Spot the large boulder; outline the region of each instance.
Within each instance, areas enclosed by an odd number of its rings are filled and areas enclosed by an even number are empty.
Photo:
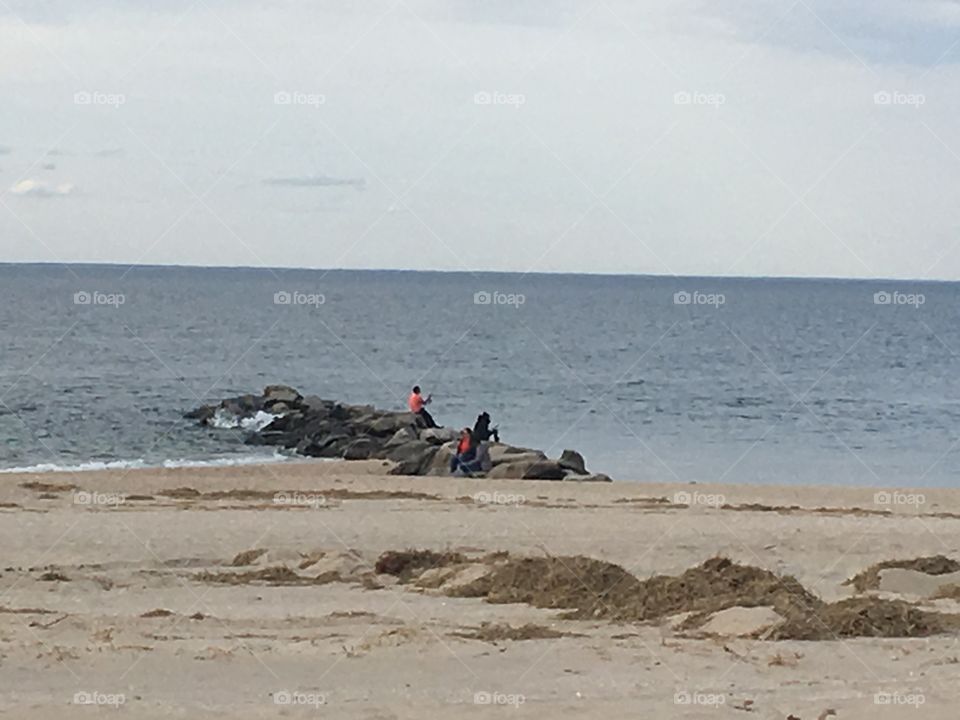
[[[545,454],[538,450],[516,447],[500,443],[491,443],[489,446],[489,451],[491,462],[495,466],[504,462],[514,462],[534,458],[543,459],[547,459]]]
[[[368,433],[379,436],[386,437],[393,436],[399,429],[416,427],[416,420],[413,413],[387,413],[371,421],[367,427]]]
[[[263,395],[264,407],[269,406],[275,403],[281,402],[290,405],[298,405],[302,399],[302,395],[295,389],[289,386],[283,385],[270,385],[264,388]]]
[[[418,439],[416,431],[411,427],[405,427],[396,431],[393,436],[390,437],[385,444],[384,448],[390,448],[404,444]]]
[[[438,447],[421,440],[416,440],[390,449],[386,454],[386,458],[396,463],[395,467],[391,469],[390,474],[397,475],[417,475],[422,474],[422,469],[429,465]]]
[[[564,478],[565,481],[592,482],[612,482],[612,479],[608,476],[602,473],[593,473],[582,475],[567,472]]]
[[[460,432],[452,428],[428,428],[420,430],[419,434],[419,438],[432,444],[439,445],[452,441],[458,440]]]
[[[516,462],[503,462],[499,465],[495,465],[487,475],[488,478],[501,479],[527,479],[550,480],[562,480],[565,476],[565,471],[556,461],[535,459]]]
[[[342,457],[347,460],[362,460],[369,459],[377,454],[380,449],[380,443],[374,439],[369,437],[361,437],[352,441],[344,450]]]
[[[421,474],[433,476],[446,476],[450,475],[450,463],[456,451],[457,442],[450,442],[437,447],[436,451],[430,460],[422,470]]]
[[[579,452],[568,449],[564,449],[558,461],[559,465],[564,468],[579,475],[584,475],[588,474],[586,469],[584,457]]]

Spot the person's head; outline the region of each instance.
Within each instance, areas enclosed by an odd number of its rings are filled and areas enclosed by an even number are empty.
[[[470,428],[463,428],[461,431],[461,437],[466,437],[470,436],[471,432]]]
[[[417,395],[421,394],[421,389],[419,385],[417,385],[412,388],[412,392]]]

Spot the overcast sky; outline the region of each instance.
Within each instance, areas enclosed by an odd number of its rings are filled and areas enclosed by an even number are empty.
[[[960,280],[960,2],[953,0],[401,0],[297,2],[290,0],[0,0],[0,260],[212,265],[935,278]]]

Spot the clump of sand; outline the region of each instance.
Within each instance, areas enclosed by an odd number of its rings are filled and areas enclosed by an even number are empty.
[[[478,627],[452,633],[453,636],[466,639],[480,640],[493,643],[507,641],[516,641],[546,639],[553,639],[565,637],[583,637],[580,633],[565,632],[534,623],[528,623],[521,626],[513,626],[506,624],[485,622]]]
[[[936,555],[903,560],[887,560],[873,565],[846,581],[844,585],[852,585],[859,593],[878,589],[880,585],[880,574],[883,570],[896,568],[913,570],[931,575],[941,575],[960,571],[960,562],[941,555]]]
[[[389,551],[382,553],[376,562],[375,569],[376,574],[385,574],[398,577],[401,582],[406,582],[427,570],[447,565],[462,564],[467,562],[466,556],[456,552],[437,552],[430,550],[411,550]]]

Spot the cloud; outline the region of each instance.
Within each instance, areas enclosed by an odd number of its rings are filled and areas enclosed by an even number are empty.
[[[50,162],[42,164],[42,168],[45,170],[55,170],[56,168],[56,164],[51,162]]]
[[[319,175],[317,176],[285,177],[271,178],[263,180],[264,184],[277,187],[294,187],[298,188],[317,187],[336,187],[351,186],[361,189],[367,184],[365,178],[339,178]]]
[[[16,195],[46,198],[67,196],[74,193],[76,188],[74,184],[68,182],[55,185],[50,184],[43,181],[32,179],[25,179],[14,184],[10,190],[11,193]]]
[[[92,154],[96,157],[106,158],[111,157],[120,157],[125,155],[124,149],[120,148],[108,148],[106,149],[102,149],[95,152]]]

